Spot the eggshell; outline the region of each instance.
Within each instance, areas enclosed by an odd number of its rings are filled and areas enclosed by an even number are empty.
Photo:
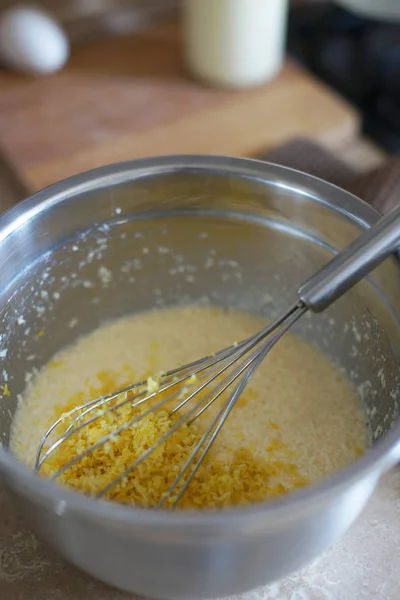
[[[18,71],[34,74],[50,74],[60,69],[67,62],[69,55],[69,40],[58,23],[53,17],[41,9],[33,7],[24,7],[20,6],[6,11],[0,15],[0,62],[9,67]]]

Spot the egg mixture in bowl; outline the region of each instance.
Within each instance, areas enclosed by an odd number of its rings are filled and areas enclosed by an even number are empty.
[[[264,501],[314,483],[353,461],[365,451],[368,441],[365,416],[355,390],[343,374],[312,344],[289,332],[272,350],[255,373],[177,506],[185,508],[218,508]],[[102,326],[59,353],[34,377],[24,394],[14,421],[11,448],[20,459],[33,467],[40,441],[44,433],[55,420],[76,406],[152,376],[158,372],[196,360],[255,333],[265,325],[265,320],[249,313],[221,308],[192,306],[142,313]],[[60,483],[95,497],[175,425],[183,411],[171,414],[171,401],[76,462],[56,478]],[[106,498],[148,507],[156,506],[162,499],[225,401],[223,396],[192,424],[183,424],[150,455],[108,491]],[[40,471],[44,476],[52,476],[80,454],[148,408],[145,404],[132,410],[129,403],[117,411],[98,415],[99,410],[88,413],[86,420],[97,414],[98,418],[69,438],[45,460]],[[66,430],[72,419],[66,419],[56,431],[59,437]],[[185,481],[185,476],[165,506],[175,499]],[[194,377],[193,389],[201,383]]]

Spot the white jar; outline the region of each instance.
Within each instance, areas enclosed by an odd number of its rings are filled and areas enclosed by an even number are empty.
[[[238,88],[258,85],[274,77],[281,68],[284,54],[288,0],[183,0],[184,49],[186,62],[194,76],[214,86],[231,87]]]

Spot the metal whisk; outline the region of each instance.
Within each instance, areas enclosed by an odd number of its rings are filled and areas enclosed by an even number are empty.
[[[196,445],[157,507],[162,507],[175,491],[180,489],[171,507],[178,504],[194,477],[209,450],[252,375],[278,340],[308,311],[321,312],[352,287],[400,246],[400,206],[398,206],[321,269],[298,289],[296,302],[287,312],[256,334],[214,354],[162,374],[157,384],[150,385],[145,381],[134,384],[76,407],[55,421],[42,438],[36,456],[35,470],[39,472],[44,463],[54,451],[73,435],[100,417],[98,409],[102,408],[101,415],[116,411],[129,403],[133,409],[149,402],[149,407],[138,415],[125,422],[64,465],[52,476],[53,481],[76,463],[140,421],[154,411],[166,406],[174,399],[179,403],[171,409],[170,415],[187,408],[172,427],[140,456],[123,472],[95,495],[100,499],[128,475],[184,423],[191,424],[222,396],[223,400],[222,406]],[[71,419],[69,426],[63,434],[45,449],[49,437],[66,418]]]

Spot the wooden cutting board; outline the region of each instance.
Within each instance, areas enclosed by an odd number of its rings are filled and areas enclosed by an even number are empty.
[[[254,156],[295,136],[306,136],[331,144],[338,144],[356,135],[359,123],[357,114],[350,106],[308,75],[293,63],[288,62],[274,82],[256,89],[236,92],[210,89],[190,79],[182,64],[179,28],[174,24],[163,24],[139,34],[93,42],[75,47],[68,65],[61,73],[45,78],[27,78],[0,70],[0,147],[28,189],[35,190],[75,173],[108,163],[152,155],[184,153],[203,153]]]

